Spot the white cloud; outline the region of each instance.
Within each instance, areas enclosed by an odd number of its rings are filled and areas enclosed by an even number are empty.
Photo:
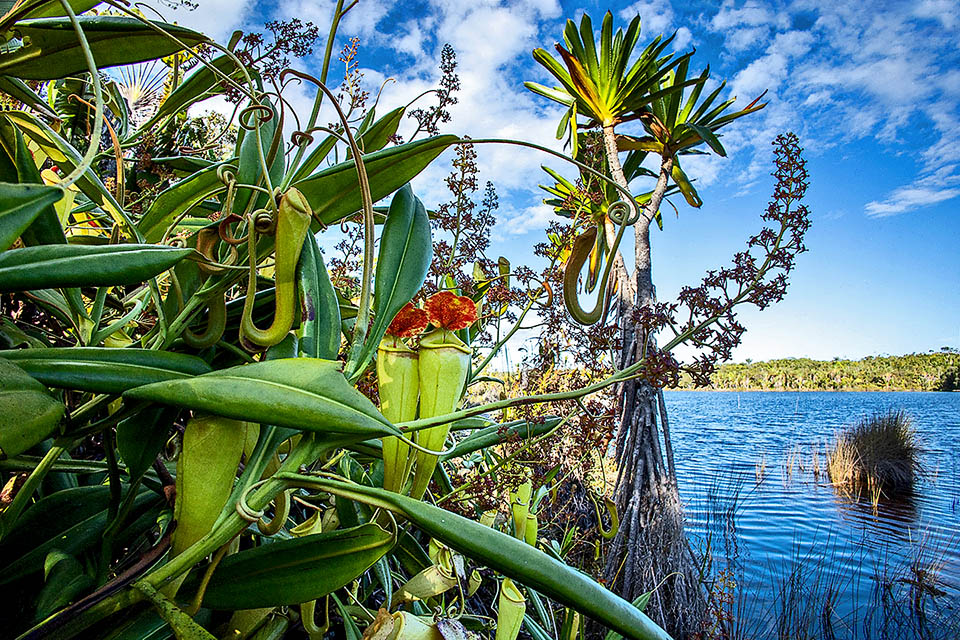
[[[864,208],[867,215],[873,217],[885,217],[911,211],[920,208],[948,200],[960,196],[960,168],[955,165],[948,165],[942,167],[930,174],[920,178],[908,185],[897,188],[883,200],[869,202]]]
[[[226,42],[234,30],[241,28],[249,15],[254,4],[253,0],[199,0],[197,8],[193,10],[183,7],[171,7],[158,0],[148,0],[147,5],[163,16],[166,21],[174,22],[201,32],[218,41]],[[144,13],[149,17],[152,12],[148,10]]]
[[[556,215],[551,207],[543,204],[538,204],[513,213],[501,210],[502,219],[494,229],[493,240],[501,241],[510,236],[524,235],[533,232],[540,232],[552,221],[556,219]]]

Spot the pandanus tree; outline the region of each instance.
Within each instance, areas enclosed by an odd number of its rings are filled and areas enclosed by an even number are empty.
[[[601,287],[600,296],[613,296],[620,329],[620,369],[661,359],[648,320],[656,305],[650,246],[650,224],[659,220],[659,209],[668,190],[677,189],[691,206],[700,207],[701,199],[680,164],[682,154],[703,153],[703,148],[726,156],[716,131],[735,120],[766,106],[757,99],[741,110],[730,111],[733,100],[718,101],[723,83],[703,98],[709,70],[688,78],[692,53],[676,57],[662,54],[673,38],[657,37],[630,62],[640,35],[640,16],[633,18],[626,30],[613,31],[613,16],[608,12],[603,19],[597,44],[590,16],[584,14],[579,26],[568,20],[562,45],[556,44],[559,60],[540,48],[533,55],[560,84],[554,88],[528,82],[526,87],[567,107],[557,138],[567,134],[575,157],[583,131],[600,129],[609,177],[625,191],[631,187],[623,166],[627,166],[631,178],[641,174],[638,169],[647,154],[659,165],[645,174],[657,179],[651,191],[638,201],[630,198],[631,207],[640,207],[634,218],[634,253],[631,272],[619,251],[615,227],[621,222],[608,215],[602,220],[609,246],[606,257],[590,259],[592,271],[600,258],[614,264],[612,281]],[[629,600],[649,591],[667,576],[666,588],[657,590],[650,606],[655,618],[670,631],[685,632],[696,627],[702,612],[697,575],[686,545],[663,394],[650,376],[624,382],[619,388],[619,425],[616,435],[617,472],[616,503],[620,513],[620,527],[608,553],[606,576],[609,585]],[[576,321],[596,323],[601,316],[577,313],[576,288],[585,256],[575,245],[566,266],[564,295]],[[619,126],[633,121],[642,127],[642,135],[622,134]],[[594,242],[589,230],[576,240],[586,247]],[[629,151],[628,160],[621,164],[620,154]]]

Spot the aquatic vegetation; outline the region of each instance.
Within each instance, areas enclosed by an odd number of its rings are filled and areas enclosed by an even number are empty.
[[[917,435],[910,417],[904,410],[891,410],[883,414],[876,414],[862,419],[854,426],[838,434],[836,440],[828,453],[827,464],[828,476],[833,484],[844,491],[857,494],[867,491],[874,503],[881,495],[888,496],[912,488],[915,476],[921,472],[920,451]]]

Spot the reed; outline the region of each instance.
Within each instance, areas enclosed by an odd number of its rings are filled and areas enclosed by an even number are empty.
[[[874,501],[912,488],[915,477],[921,473],[920,452],[916,431],[909,415],[904,410],[892,410],[885,413],[879,413],[863,419],[852,427],[838,434],[827,455],[827,471],[831,483],[845,491],[859,495],[865,492]]]

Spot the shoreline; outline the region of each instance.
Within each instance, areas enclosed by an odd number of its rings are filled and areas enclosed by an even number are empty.
[[[945,394],[952,392],[947,391],[939,391],[919,389],[857,389],[853,388],[843,389],[774,389],[752,388],[721,389],[711,388],[679,388],[664,389],[668,391],[726,393],[747,392],[784,393],[812,393],[816,392],[831,393],[918,393]]]

